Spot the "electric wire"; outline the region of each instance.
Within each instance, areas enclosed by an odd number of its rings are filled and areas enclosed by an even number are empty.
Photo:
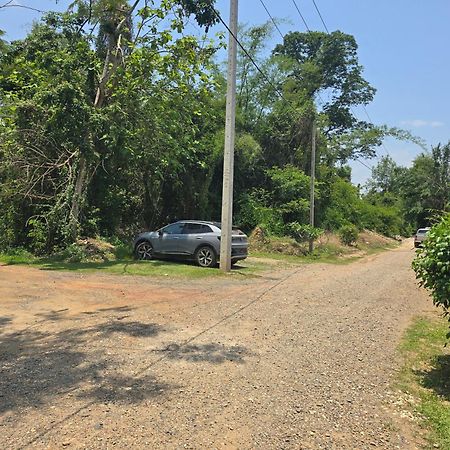
[[[232,31],[227,24],[223,19],[218,11],[216,9],[215,13],[218,19],[226,29],[231,36],[236,42],[239,47],[249,59],[250,61],[266,82],[280,97],[284,102],[289,105],[294,112],[296,111],[294,107],[285,99],[283,94],[272,82],[268,77],[261,69],[254,59],[248,52],[239,40],[238,38]],[[373,170],[370,166],[358,159],[356,159],[359,163],[370,170]],[[319,93],[318,95],[323,105],[323,101],[321,98]],[[268,10],[265,8],[267,13],[271,16]],[[284,41],[284,35],[283,38]]]
[[[328,34],[330,33],[326,24],[318,7],[315,0],[312,0],[312,1],[319,16],[325,29]]]
[[[316,0],[312,0],[312,1],[317,12],[328,35],[330,32],[323,17],[319,8],[316,2]],[[375,125],[369,114],[367,110],[365,105],[362,105],[365,113],[371,125]],[[390,156],[390,153],[387,148],[383,141],[381,145],[385,152],[386,152],[387,156]],[[350,108],[356,118],[357,115],[355,111],[351,106]],[[381,158],[376,152],[376,157]],[[370,169],[372,169],[371,166]]]
[[[365,167],[370,170],[373,170],[373,167],[367,164],[360,160],[361,159],[355,158],[357,159],[353,159],[358,162]]]
[[[275,86],[269,78],[262,70],[251,55],[248,52],[239,40],[238,38],[232,31],[227,24],[216,9],[215,13],[218,19],[226,29],[231,36],[235,40],[239,47],[250,61],[265,81],[273,90],[280,98],[283,101],[291,108],[294,113],[298,113],[297,112],[296,108],[285,98],[283,93]]]
[[[307,31],[311,31],[306,21],[297,4],[295,0],[292,0],[292,2],[294,5],[304,24],[307,30]]]
[[[242,44],[237,37],[222,18],[219,12],[216,9],[215,13],[218,19],[226,29],[228,32],[236,42],[239,47],[250,61],[266,82],[266,83],[270,85],[277,94],[282,98],[284,98],[283,94],[272,82],[268,77],[261,69],[252,56],[248,52]]]
[[[270,13],[263,0],[259,0],[262,5],[269,16],[276,29],[280,35],[284,42],[284,36],[280,29],[278,25]]]

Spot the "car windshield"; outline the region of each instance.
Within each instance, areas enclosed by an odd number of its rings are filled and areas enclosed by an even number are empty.
[[[424,229],[419,229],[417,232],[417,234],[425,234],[430,230]]]

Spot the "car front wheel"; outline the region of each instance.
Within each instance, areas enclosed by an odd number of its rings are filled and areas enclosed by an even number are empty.
[[[207,246],[203,246],[198,249],[195,254],[195,260],[198,265],[202,267],[213,267],[215,266],[217,262],[217,258],[213,249]]]
[[[151,260],[153,257],[153,248],[149,241],[143,241],[138,244],[135,249],[135,255],[137,259],[142,260]]]

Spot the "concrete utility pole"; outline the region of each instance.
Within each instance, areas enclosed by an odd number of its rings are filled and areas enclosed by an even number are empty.
[[[237,44],[238,6],[238,0],[230,0],[230,26],[228,56],[227,91],[226,112],[225,137],[224,155],[223,178],[222,212],[221,227],[220,268],[224,271],[231,271],[231,265],[232,225],[233,199],[233,183],[234,161],[235,124],[236,84]]]
[[[314,227],[315,221],[314,223],[315,207],[315,194],[314,190],[315,186],[315,175],[316,143],[316,124],[314,119],[312,126],[311,154],[311,159],[310,182],[310,223],[311,227]],[[312,253],[314,249],[314,239],[311,237],[309,241],[309,252]]]

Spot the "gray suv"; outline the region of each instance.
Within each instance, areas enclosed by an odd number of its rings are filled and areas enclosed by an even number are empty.
[[[216,265],[220,252],[221,224],[217,222],[186,220],[170,224],[156,231],[140,233],[135,239],[133,245],[136,258],[142,260],[147,260],[160,257],[163,258],[183,258],[193,260],[200,266],[205,267],[212,267]],[[248,240],[246,235],[241,231],[233,227],[231,258],[233,264],[246,258],[248,254]]]

